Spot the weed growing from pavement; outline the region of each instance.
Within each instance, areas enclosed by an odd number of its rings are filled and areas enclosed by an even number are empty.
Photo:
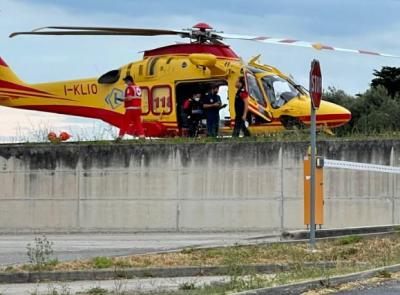
[[[41,284],[37,283],[34,290],[30,291],[29,295],[71,295],[72,293],[71,289],[69,288],[68,283],[64,283],[58,282],[60,283],[51,283],[47,284],[47,290],[45,291],[40,291],[40,285]]]
[[[49,241],[45,235],[44,235],[40,237],[35,237],[33,245],[32,243],[27,244],[27,254],[30,264],[25,266],[27,270],[35,270],[37,271],[50,269],[59,263],[57,259],[51,259],[54,252],[53,248],[54,244],[53,242]]]
[[[192,290],[196,289],[195,283],[193,282],[184,282],[186,283],[182,283],[179,287],[179,290]]]
[[[113,285],[112,294],[117,295],[122,295],[127,294],[127,283],[126,279],[116,279],[113,281]]]
[[[97,286],[98,287],[94,287],[90,289],[84,293],[81,294],[99,295],[105,295],[109,294],[108,290]]]
[[[71,289],[70,288],[67,283],[59,283],[55,284],[51,283],[47,285],[48,290],[46,294],[47,295],[71,295],[72,293]]]

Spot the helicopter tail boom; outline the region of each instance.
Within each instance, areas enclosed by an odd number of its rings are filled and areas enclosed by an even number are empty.
[[[4,60],[0,57],[0,83],[3,82],[9,82],[19,84],[23,84],[23,83],[18,77],[11,69]]]

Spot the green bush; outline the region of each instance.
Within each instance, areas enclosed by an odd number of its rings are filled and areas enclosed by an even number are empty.
[[[92,266],[95,268],[101,269],[104,268],[110,268],[113,264],[112,259],[107,257],[101,256],[97,257],[94,257],[91,261]]]
[[[338,136],[356,134],[371,135],[400,130],[400,96],[391,97],[383,86],[369,88],[365,93],[354,96],[348,95],[342,90],[331,88],[324,92],[323,99],[340,105],[348,109],[352,114],[352,119],[345,125],[334,130]]]

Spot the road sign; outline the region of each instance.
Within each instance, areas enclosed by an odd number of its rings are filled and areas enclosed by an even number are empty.
[[[320,105],[322,94],[322,78],[320,66],[319,61],[314,59],[311,64],[310,77],[310,81],[309,90],[313,108],[318,109]]]
[[[320,66],[319,61],[314,59],[311,64],[310,77],[310,84],[309,91],[312,103],[311,104],[311,128],[310,132],[311,150],[310,193],[310,243],[312,248],[315,249],[315,232],[316,228],[315,221],[315,199],[316,189],[315,185],[316,171],[316,111],[320,105],[322,94],[322,78]]]

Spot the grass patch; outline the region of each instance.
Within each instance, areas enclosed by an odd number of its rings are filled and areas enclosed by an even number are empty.
[[[227,143],[244,142],[300,142],[309,141],[309,129],[303,130],[287,130],[279,132],[273,132],[247,138],[232,138],[228,133],[225,137],[213,138],[208,137],[188,138],[177,137],[163,138],[149,138],[144,141],[131,139],[124,140],[120,143],[116,144],[113,140],[99,140],[68,142],[64,142],[57,144],[58,146],[81,145],[130,145],[167,144],[197,144],[218,143],[223,142]],[[391,131],[366,134],[355,132],[341,136],[332,136],[320,131],[318,134],[318,141],[344,141],[348,140],[355,141],[386,140],[400,140],[400,132],[396,131]],[[23,145],[29,147],[51,145],[46,139],[46,142],[36,141],[38,142],[29,142],[18,144],[0,144],[0,145]]]
[[[378,272],[378,277],[387,278],[391,278],[392,276],[393,275],[389,272],[385,270],[382,270]]]
[[[192,290],[196,289],[195,284],[192,282],[186,282],[184,283],[179,286],[179,290]]]
[[[261,288],[273,287],[296,282],[307,280],[320,278],[322,286],[329,287],[330,285],[330,277],[360,270],[358,267],[338,267],[331,269],[323,270],[310,266],[312,267],[306,267],[301,270],[295,270],[288,272],[279,273],[274,276],[268,275],[252,274],[234,278],[235,277],[230,277],[229,281],[225,283],[216,283],[199,287],[192,289],[183,289],[181,288],[177,291],[152,292],[155,295],[167,295],[171,294],[178,295],[192,295],[225,294],[229,294],[242,291]]]
[[[93,268],[99,269],[110,268],[112,265],[113,267],[113,262],[112,258],[101,256],[97,257],[94,257],[91,261],[91,265],[92,263]]]
[[[88,290],[88,291],[83,294],[98,295],[104,295],[109,294],[108,290],[104,289],[100,287],[95,287]]]
[[[349,245],[359,243],[362,239],[362,237],[360,236],[355,235],[351,235],[349,236],[343,237],[338,240],[338,244],[341,245]]]
[[[351,236],[335,240],[317,241],[318,252],[310,252],[308,244],[304,243],[277,243],[261,245],[237,246],[207,249],[196,249],[188,248],[178,252],[127,256],[121,257],[96,257],[92,259],[52,263],[50,269],[66,271],[110,268],[122,270],[126,268],[139,267],[167,267],[190,266],[216,266],[223,265],[228,266],[230,274],[241,274],[241,266],[247,264],[290,264],[295,268],[301,269],[305,263],[330,262],[341,264],[356,264],[360,262],[373,266],[382,266],[395,263],[400,263],[400,235],[396,233],[389,236],[365,239],[358,236]],[[15,265],[2,269],[3,271],[12,272],[27,270],[25,266]]]
[[[278,243],[259,245],[237,246],[208,249],[198,249],[188,248],[178,252],[141,255],[134,255],[122,257],[96,257],[90,260],[85,260],[65,262],[60,262],[52,266],[54,270],[70,271],[68,270],[115,269],[124,277],[124,268],[137,267],[167,267],[190,266],[226,266],[229,282],[200,287],[190,284],[182,284],[176,294],[215,294],[265,287],[270,287],[308,279],[321,278],[324,285],[329,286],[330,282],[329,278],[336,275],[359,271],[392,264],[400,263],[400,235],[394,233],[388,236],[365,239],[358,236],[351,236],[334,240],[317,241],[317,252],[309,251],[309,245],[305,243]],[[242,266],[252,264],[289,264],[291,267],[289,271],[277,273],[273,275],[261,275]],[[387,278],[390,274],[382,271],[377,276]],[[23,270],[22,266],[14,266],[12,270],[14,272]],[[329,261],[330,265],[322,264]],[[164,292],[159,294],[169,294]]]
[[[51,259],[39,265],[35,264],[27,264],[21,265],[21,269],[25,271],[50,271],[54,270],[59,263],[58,259]],[[9,272],[18,272],[18,268],[14,266],[8,266],[5,270]]]

